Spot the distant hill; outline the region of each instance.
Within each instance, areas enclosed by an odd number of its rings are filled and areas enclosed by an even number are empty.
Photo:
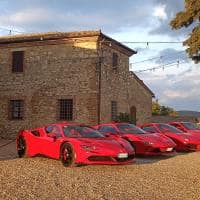
[[[181,116],[187,116],[196,117],[200,117],[200,112],[194,111],[183,110],[181,111],[177,111],[180,117]]]

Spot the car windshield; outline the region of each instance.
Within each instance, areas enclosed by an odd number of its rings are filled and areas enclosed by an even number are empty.
[[[66,137],[75,138],[104,138],[104,136],[99,132],[98,131],[86,126],[76,125],[72,125],[74,126],[64,126],[63,129],[64,134]]]
[[[169,132],[178,134],[182,133],[182,131],[170,125],[166,124],[158,124],[158,127],[160,130],[161,131],[165,133],[165,132]]]
[[[185,122],[181,124],[187,129],[192,130],[200,130],[200,126],[197,125],[193,123],[187,122]]]
[[[132,124],[118,124],[117,126],[120,131],[125,134],[127,133],[132,134],[146,134],[146,131],[145,131],[138,127]]]

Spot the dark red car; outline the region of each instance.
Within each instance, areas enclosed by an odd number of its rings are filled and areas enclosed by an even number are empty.
[[[90,127],[83,125],[72,124],[66,123],[62,123],[58,124],[52,124],[39,128],[28,130],[24,130],[19,133],[16,141],[17,145],[17,149],[19,157],[23,157],[27,156],[32,157],[37,155],[41,155],[55,159],[61,159],[62,163],[66,166],[71,166],[74,164],[125,164],[132,163],[134,160],[135,154],[134,150],[130,144],[125,140],[121,139],[115,140],[104,136],[96,130]]]
[[[184,132],[189,132],[195,134],[199,134],[200,137],[200,126],[197,125],[197,124],[189,122],[170,122],[169,124],[183,131]]]
[[[176,148],[177,151],[193,151],[200,150],[200,138],[196,136],[191,133],[187,133],[182,131],[178,129],[173,126],[167,124],[161,123],[149,123],[151,124],[146,124],[142,126],[143,130],[144,130],[151,133],[155,133],[159,132],[159,133],[164,135],[168,137],[173,140],[176,144],[177,145]]]
[[[155,155],[168,154],[173,152],[176,145],[172,140],[167,137],[163,135],[157,134],[150,134],[146,132],[138,127],[132,124],[126,123],[111,123],[107,124],[103,124],[95,126],[96,129],[106,136],[113,138],[123,138],[130,142],[130,143],[134,148],[136,152],[136,154],[149,155]]]

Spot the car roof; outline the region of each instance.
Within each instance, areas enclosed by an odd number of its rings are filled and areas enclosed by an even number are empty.
[[[103,126],[108,125],[106,126],[110,125],[114,125],[125,124],[130,124],[132,123],[124,122],[112,122],[108,123],[100,124],[97,126]]]
[[[81,125],[82,126],[86,126],[91,127],[85,124],[76,123],[68,122],[60,122],[58,123],[47,124],[40,127],[32,128],[31,130],[39,129],[49,126],[66,126],[73,125],[80,126]]]

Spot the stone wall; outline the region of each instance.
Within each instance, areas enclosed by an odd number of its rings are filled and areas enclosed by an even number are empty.
[[[97,121],[97,79],[96,66],[98,61],[97,54],[97,38],[96,37],[74,42],[50,45],[45,42],[39,45],[32,43],[21,43],[13,45],[1,46],[0,49],[0,101],[0,135],[6,137],[14,137],[18,130],[37,126],[58,121],[58,99],[67,98],[73,98],[74,104],[74,113],[73,120],[82,123],[95,124]],[[24,120],[8,120],[9,108],[9,100],[21,99],[25,101]],[[25,52],[24,61],[24,73],[11,73],[11,67],[12,51],[16,50],[22,50]]]
[[[93,37],[64,40],[32,42],[22,42],[14,44],[5,44],[0,46],[0,137],[14,138],[19,130],[39,126],[50,123],[54,123],[58,121],[58,99],[67,98],[72,98],[74,103],[73,117],[73,121],[93,125],[98,124],[98,83],[98,67],[99,65],[98,36]],[[130,75],[129,68],[129,57],[122,51],[122,47],[118,48],[116,46],[102,45],[101,76],[101,96],[100,123],[111,121],[111,101],[117,101],[118,108],[118,112],[125,112],[129,113],[131,106],[135,106],[137,111],[137,122],[141,123],[150,121],[151,115],[151,111],[152,95],[134,77]],[[24,99],[24,120],[11,120],[8,118],[9,114],[9,100]],[[12,73],[11,69],[12,51],[21,50],[25,52],[24,59],[24,73]],[[115,51],[119,56],[119,65],[116,71],[112,69],[112,55]]]
[[[130,113],[130,109],[133,105],[136,109],[136,115],[137,123],[140,124],[145,122],[149,122],[151,120],[152,98],[152,94],[145,88],[141,84],[141,83],[132,76],[129,71],[129,57],[122,52],[121,52],[116,48],[110,47],[105,45],[103,48],[102,76],[101,97],[101,123],[111,122],[111,101],[116,101],[118,105],[118,115],[120,112],[125,113]],[[113,52],[117,53],[119,57],[119,65],[116,70],[112,69],[112,56]]]

